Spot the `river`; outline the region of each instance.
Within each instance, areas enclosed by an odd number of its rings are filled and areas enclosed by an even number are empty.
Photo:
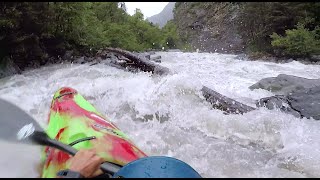
[[[295,61],[283,64],[259,61],[247,61],[238,59],[236,55],[212,53],[157,52],[163,57],[161,65],[169,68],[173,73],[161,77],[143,72],[135,74],[101,64],[90,66],[86,64],[62,64],[48,66],[33,70],[26,71],[22,74],[0,79],[0,97],[16,104],[36,119],[45,128],[52,97],[55,91],[64,86],[72,87],[87,98],[97,109],[108,117],[123,131],[129,136],[138,147],[149,155],[165,155],[180,159],[188,163],[204,177],[320,177],[320,125],[318,121],[298,118],[278,111],[261,108],[242,115],[226,115],[221,111],[211,108],[210,104],[202,97],[200,89],[204,85],[226,96],[248,105],[255,107],[255,100],[272,95],[272,93],[261,89],[251,91],[248,87],[265,77],[275,77],[280,73],[314,79],[320,77],[320,65],[305,65]],[[1,142],[0,155],[0,171],[1,177],[38,177],[38,172],[36,168],[40,158],[40,148],[26,145],[18,145]]]

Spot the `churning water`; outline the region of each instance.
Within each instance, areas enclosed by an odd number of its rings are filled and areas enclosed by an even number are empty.
[[[149,155],[163,155],[175,157],[188,163],[204,177],[320,177],[320,122],[312,120],[295,118],[294,116],[263,108],[241,115],[225,115],[221,111],[211,108],[210,104],[203,99],[200,89],[204,85],[226,96],[248,105],[255,107],[255,100],[274,94],[262,89],[251,91],[248,87],[263,78],[276,76],[280,73],[308,78],[320,78],[320,65],[305,65],[295,61],[285,64],[257,61],[244,61],[239,59],[234,55],[199,53],[159,52],[162,57],[161,65],[169,68],[173,73],[161,77],[142,72],[135,74],[101,64],[92,66],[86,65],[63,64],[44,67],[0,80],[0,97],[16,104],[36,119],[45,128],[52,96],[59,87],[68,86],[77,90],[101,112],[111,119],[116,125],[130,137],[138,147]],[[40,148],[23,145],[16,145],[0,142],[0,177],[38,177],[36,167],[39,161]]]

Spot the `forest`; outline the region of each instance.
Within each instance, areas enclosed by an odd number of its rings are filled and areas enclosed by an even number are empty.
[[[121,2],[17,2],[1,2],[0,9],[0,66],[3,66],[10,58],[22,71],[25,67],[32,66],[31,67],[45,65],[49,57],[59,58],[65,54],[67,50],[72,50],[75,55],[93,55],[98,49],[106,47],[113,47],[120,48],[131,51],[143,51],[151,49],[160,50],[160,49],[177,48],[181,42],[177,35],[175,25],[171,22],[161,29],[157,26],[145,20],[143,15],[140,9],[136,9],[135,14],[132,16],[126,13],[125,3]]]
[[[243,3],[241,7],[241,13],[239,17],[239,30],[247,46],[251,51],[268,53],[277,56],[291,57],[295,58],[300,57],[309,57],[312,55],[320,55],[320,2],[249,2],[247,3]]]

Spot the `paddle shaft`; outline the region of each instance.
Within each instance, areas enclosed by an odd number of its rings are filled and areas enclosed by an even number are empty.
[[[40,144],[44,145],[44,143],[48,146],[53,147],[68,153],[73,156],[79,151],[68,145],[62,143],[56,140],[49,138],[50,137],[42,138],[44,137],[43,135],[41,139],[37,138],[34,140]],[[108,173],[112,175],[118,171],[122,168],[114,164],[107,162],[105,162],[100,165],[101,170],[105,173]],[[37,133],[36,131],[35,133]],[[40,133],[42,133],[41,131]]]

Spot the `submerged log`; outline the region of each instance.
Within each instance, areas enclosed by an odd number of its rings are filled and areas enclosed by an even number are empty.
[[[129,66],[134,67],[143,71],[147,72],[151,72],[155,74],[164,75],[168,74],[170,72],[168,68],[161,66],[144,58],[136,56],[135,54],[131,53],[131,52],[116,48],[105,48],[106,51],[117,53],[123,56],[131,61],[129,65]]]
[[[229,114],[229,113],[234,114],[242,114],[256,109],[236,101],[232,99],[222,95],[215,91],[205,86],[203,86],[201,90],[203,95],[206,99],[206,100],[212,104],[213,108],[221,110]]]

